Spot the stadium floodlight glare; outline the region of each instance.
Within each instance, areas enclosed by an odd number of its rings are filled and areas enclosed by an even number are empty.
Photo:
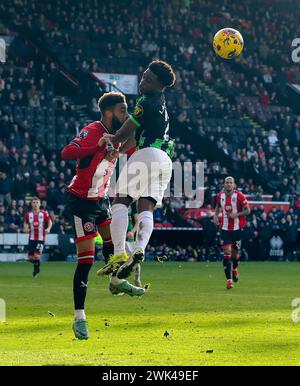
[[[6,44],[4,39],[0,39],[0,62],[5,63],[6,61]]]
[[[5,322],[6,320],[6,305],[5,300],[0,298],[0,322]]]

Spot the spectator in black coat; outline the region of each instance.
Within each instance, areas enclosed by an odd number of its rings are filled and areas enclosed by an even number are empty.
[[[207,217],[202,217],[204,218],[200,219],[200,223],[203,229],[203,245],[204,249],[205,257],[206,260],[210,260],[212,254],[216,251],[212,250],[216,247],[216,240],[217,228],[214,223],[212,219],[213,215],[211,212],[207,212]]]
[[[259,238],[260,244],[260,258],[263,260],[267,260],[269,259],[269,255],[270,241],[272,234],[272,224],[267,218],[267,217],[266,213],[262,213],[260,221],[258,227]]]
[[[284,237],[285,245],[285,256],[286,260],[290,260],[291,261],[295,258],[297,247],[298,228],[296,223],[292,219],[291,215],[288,215],[286,219],[285,226],[285,233]]]
[[[259,258],[259,252],[257,246],[258,245],[257,234],[253,225],[248,221],[245,228],[244,228],[242,233],[243,237],[242,243],[242,247],[246,252],[246,253],[248,260],[258,260]]]
[[[0,139],[2,139],[7,140],[13,130],[13,125],[8,115],[4,115],[4,116],[0,121]]]
[[[28,191],[28,187],[27,180],[22,176],[20,174],[16,174],[13,185],[13,194],[16,200],[22,200],[25,198],[26,194]]]
[[[54,181],[51,181],[47,190],[47,199],[49,207],[54,209],[56,207],[57,203],[57,196],[59,192]]]
[[[11,203],[12,199],[11,195],[12,187],[12,183],[11,179],[6,173],[2,172],[0,172],[0,201],[5,203],[9,206]]]
[[[288,178],[284,178],[282,184],[279,185],[278,190],[281,194],[283,201],[289,201],[290,193],[291,193],[290,189],[289,182]]]

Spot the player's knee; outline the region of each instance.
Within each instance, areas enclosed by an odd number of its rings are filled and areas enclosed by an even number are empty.
[[[33,260],[36,260],[34,261],[39,260],[40,260],[40,256],[41,256],[39,252],[35,252],[33,256]]]
[[[151,197],[146,197],[144,198],[140,198],[138,201],[138,212],[140,213],[146,211],[148,211],[153,212],[156,205],[156,200]]]
[[[77,242],[76,245],[77,249],[77,253],[80,254],[88,252],[93,252],[94,255],[95,245],[94,238],[90,238],[92,239],[82,240]]]
[[[127,207],[129,207],[133,201],[133,199],[129,196],[124,197],[120,197],[118,194],[114,199],[112,205],[113,206],[117,204],[122,204],[126,206]]]
[[[225,248],[223,248],[224,258],[230,258],[231,256],[231,248],[227,247]]]

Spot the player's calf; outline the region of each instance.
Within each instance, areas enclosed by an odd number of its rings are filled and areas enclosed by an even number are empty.
[[[238,282],[239,278],[239,274],[238,269],[240,257],[240,251],[237,249],[233,248],[232,253],[232,274],[233,280],[234,282]]]
[[[236,269],[233,269],[232,272],[233,280],[234,282],[238,282],[239,278],[239,275],[237,267]]]
[[[103,239],[103,255],[105,263],[107,264],[111,256],[113,255],[114,251],[114,247],[111,239]]]
[[[225,276],[227,280],[231,279],[232,278],[231,276],[232,268],[231,255],[227,254],[224,254],[223,264]]]
[[[40,254],[39,252],[35,252],[34,254],[29,256],[29,260],[33,265],[34,267],[32,275],[34,279],[40,272]]]
[[[94,252],[95,251],[91,250],[78,253],[78,263],[74,274],[73,283],[73,292],[75,313],[73,326],[73,330],[76,338],[81,339],[88,339],[89,335],[87,327],[86,317],[85,312],[85,301],[87,293],[88,283],[88,279],[89,273],[94,261]]]

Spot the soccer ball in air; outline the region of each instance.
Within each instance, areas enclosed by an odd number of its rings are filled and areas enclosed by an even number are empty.
[[[224,59],[231,59],[240,55],[243,49],[244,45],[243,38],[239,31],[231,28],[225,28],[218,31],[215,35],[213,41],[213,47],[217,55]]]

